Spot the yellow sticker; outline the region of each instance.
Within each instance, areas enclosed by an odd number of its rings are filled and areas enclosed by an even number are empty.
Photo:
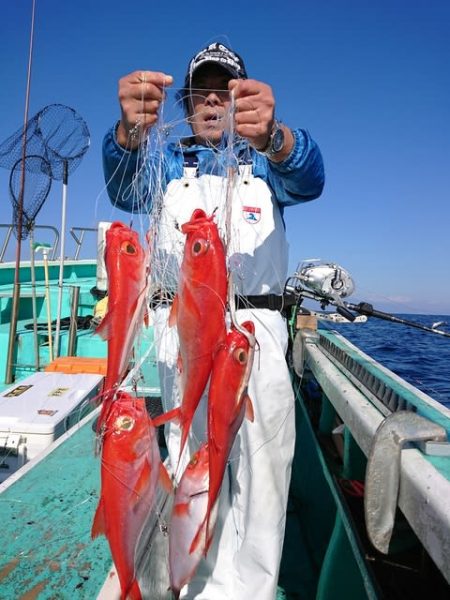
[[[50,392],[49,392],[48,396],[51,397],[55,396],[57,397],[61,396],[71,389],[69,388],[65,388],[59,387],[61,388],[57,388]]]
[[[19,396],[25,392],[32,387],[34,386],[30,385],[20,385],[3,395],[5,396],[2,397],[15,397]]]

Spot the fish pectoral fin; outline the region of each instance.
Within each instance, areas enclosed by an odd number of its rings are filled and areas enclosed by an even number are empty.
[[[142,469],[138,479],[134,487],[133,492],[134,492],[133,497],[134,502],[137,503],[143,494],[143,492],[146,488],[150,480],[151,471],[152,467],[148,461],[146,461]]]
[[[173,484],[168,472],[166,468],[162,462],[160,463],[159,474],[159,480],[161,485],[165,491],[169,493],[173,493]]]
[[[207,523],[207,519],[205,518],[200,525],[198,530],[192,541],[191,545],[189,549],[189,555],[195,552],[202,543],[204,547],[205,545],[206,527]],[[202,553],[206,550],[202,547],[201,551]]]
[[[247,394],[244,400],[246,404],[245,407],[245,415],[248,420],[252,422],[254,422],[254,411],[252,403],[250,398]]]
[[[104,505],[103,498],[101,497],[98,505],[95,514],[91,531],[91,536],[93,540],[101,534],[106,534],[106,529],[104,509]]]
[[[177,293],[173,299],[173,300],[169,316],[168,323],[169,327],[176,325],[177,321],[178,305],[179,299],[178,301],[178,297]]]
[[[175,504],[173,509],[174,515],[179,516],[187,516],[189,513],[189,503],[187,502],[182,502],[184,503],[179,503]]]

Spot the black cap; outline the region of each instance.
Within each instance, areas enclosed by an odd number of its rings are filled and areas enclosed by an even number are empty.
[[[215,64],[220,67],[229,72],[233,79],[248,78],[243,60],[238,54],[221,43],[216,42],[209,45],[194,56],[190,61],[185,80],[185,88],[189,90],[195,72],[198,68],[206,64]]]

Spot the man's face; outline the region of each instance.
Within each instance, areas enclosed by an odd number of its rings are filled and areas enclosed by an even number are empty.
[[[214,145],[219,143],[223,132],[227,125],[228,110],[230,105],[230,95],[228,89],[228,83],[231,77],[227,71],[215,65],[206,65],[197,70],[192,80],[191,96],[188,100],[189,104],[189,121],[197,143],[209,143]]]

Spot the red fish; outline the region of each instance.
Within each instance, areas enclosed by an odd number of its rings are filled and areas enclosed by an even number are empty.
[[[107,372],[104,385],[102,414],[99,419],[99,429],[103,424],[116,390],[122,381],[128,367],[136,334],[143,322],[146,308],[145,304],[148,279],[148,254],[142,247],[137,233],[122,223],[114,222],[106,233],[105,260],[108,277],[108,310],[96,331],[104,339],[108,340],[108,349]]]
[[[187,235],[178,284],[178,292],[175,297],[169,319],[169,325],[177,325],[180,346],[179,365],[181,376],[181,389],[182,397],[179,415],[180,426],[182,430],[180,450],[181,455],[187,438],[194,414],[207,383],[211,372],[215,348],[226,337],[225,316],[225,308],[227,288],[227,276],[224,247],[212,215],[208,217],[202,209],[195,209],[189,222],[182,224],[181,231]]]
[[[204,443],[194,455],[183,474],[176,492],[171,516],[169,532],[169,561],[170,583],[171,589],[176,599],[178,600],[181,588],[191,580],[203,555],[207,542],[204,536],[198,540],[195,549],[191,548],[194,538],[198,537],[199,527],[205,532],[204,525],[208,503],[209,463],[208,445]],[[212,530],[218,512],[213,511],[210,520]]]
[[[233,325],[227,336],[226,341],[220,345],[215,355],[208,396],[208,436],[209,458],[209,483],[208,504],[206,524],[206,536],[210,539],[209,528],[210,513],[216,502],[219,495],[226,466],[236,435],[241,425],[245,415],[253,422],[253,408],[247,392],[248,383],[253,363],[254,352],[256,343],[254,322],[247,321],[239,325]],[[207,545],[205,552],[209,549]]]
[[[103,533],[107,537],[120,582],[122,599],[140,600],[142,596],[136,577],[135,568],[135,551],[145,522],[154,504],[158,478],[167,489],[171,488],[170,480],[160,458],[155,429],[148,415],[143,398],[135,398],[119,390],[106,418],[101,461],[101,493],[92,528],[92,538]]]

